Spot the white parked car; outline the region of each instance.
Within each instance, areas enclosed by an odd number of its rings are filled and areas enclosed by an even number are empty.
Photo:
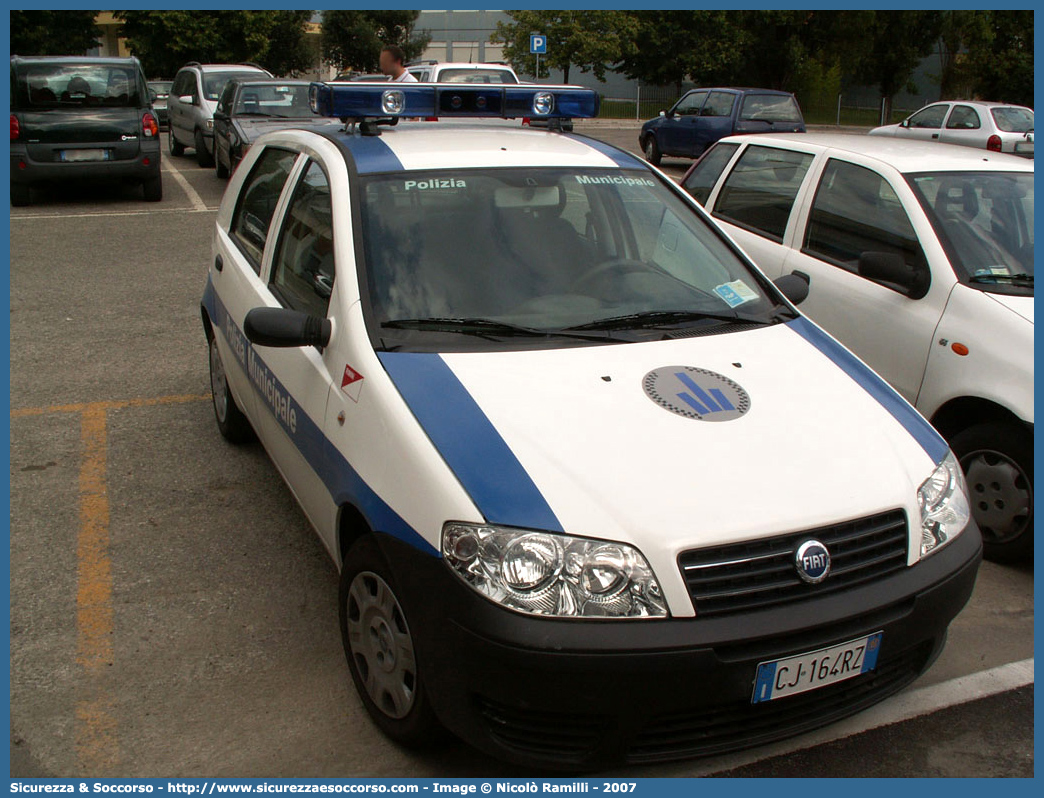
[[[803,310],[879,373],[942,432],[961,459],[971,485],[975,515],[985,539],[987,558],[1028,558],[1033,547],[1033,429],[1034,215],[1033,162],[1007,155],[978,153],[959,147],[858,136],[811,135],[738,137],[723,140],[683,177],[683,186],[706,207],[770,279],[797,272],[811,280]]]
[[[921,109],[900,123],[875,128],[869,132],[873,136],[890,136],[906,140],[934,141],[1014,154],[1032,158],[1034,153],[1034,111],[1024,106],[978,101],[953,101],[933,103]]]
[[[231,442],[256,433],[340,569],[340,624],[349,670],[373,722],[396,740],[418,743],[442,725],[492,754],[535,768],[590,768],[616,761],[653,762],[758,744],[832,722],[897,692],[931,665],[974,585],[982,548],[957,460],[937,432],[883,381],[795,308],[807,285],[796,277],[766,280],[672,180],[627,152],[585,137],[450,119],[455,116],[592,116],[599,97],[590,90],[568,87],[313,84],[314,109],[349,120],[347,130],[285,130],[259,136],[231,179],[217,215],[202,308],[217,425]],[[444,121],[384,123],[434,115]]]
[[[515,72],[508,64],[478,63],[423,61],[408,64],[406,68],[419,82],[506,85],[519,84],[520,82]]]

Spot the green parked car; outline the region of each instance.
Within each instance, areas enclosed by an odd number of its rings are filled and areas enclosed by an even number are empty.
[[[152,107],[152,98],[139,63],[136,58],[30,57],[11,57],[11,203],[16,206],[30,204],[32,186],[71,181],[119,180],[142,184],[145,201],[159,201],[162,197],[158,119]]]

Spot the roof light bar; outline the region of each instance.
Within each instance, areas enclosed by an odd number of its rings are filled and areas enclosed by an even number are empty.
[[[357,120],[393,117],[434,117],[508,118],[529,117],[552,119],[592,118],[598,114],[600,98],[596,91],[576,86],[559,85],[507,86],[444,84],[400,84],[390,88],[388,83],[332,82],[328,83],[312,83],[309,89],[309,103],[314,113],[325,116]]]

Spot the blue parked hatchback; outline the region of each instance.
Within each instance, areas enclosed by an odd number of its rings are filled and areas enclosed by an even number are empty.
[[[661,111],[658,117],[646,122],[641,129],[639,141],[647,161],[658,166],[663,155],[696,158],[719,139],[739,133],[768,133],[805,132],[806,128],[800,108],[793,94],[775,90],[742,88],[699,88],[688,92],[668,111]]]

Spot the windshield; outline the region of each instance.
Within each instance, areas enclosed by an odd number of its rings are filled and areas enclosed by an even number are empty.
[[[1005,173],[946,172],[917,174],[908,177],[939,236],[960,278],[988,291],[999,285],[1007,292],[1013,286],[1021,292],[1032,291],[1034,251],[1034,208],[1033,175],[1029,173]]]
[[[603,329],[655,326],[652,322],[683,323],[680,314],[769,323],[776,304],[770,290],[688,204],[647,172],[622,170],[506,169],[381,175],[363,179],[363,221],[370,303],[378,326],[399,320],[477,319],[521,326],[530,330],[558,330],[615,320]],[[666,316],[621,322],[619,318],[636,314],[679,314],[678,322],[665,321]]]
[[[1024,108],[1008,107],[991,108],[991,113],[999,130],[1006,132],[1024,133],[1034,129],[1034,115],[1032,111]]]
[[[744,99],[739,119],[746,121],[789,122],[802,123],[802,117],[797,104],[793,97],[781,95],[749,94]]]
[[[518,84],[517,78],[509,71],[498,69],[479,69],[450,68],[441,70],[438,74],[438,83],[468,83],[491,84]]]
[[[17,92],[20,105],[34,107],[71,107],[80,106],[103,107],[137,107],[142,106],[137,71],[132,67],[121,65],[96,64],[40,63],[23,65],[20,69],[17,78]]]
[[[308,84],[248,84],[243,86],[233,111],[233,115],[262,115],[277,118],[305,118],[315,116],[308,104]]]
[[[203,80],[205,99],[214,102],[218,101],[222,90],[226,82],[233,77],[243,77],[256,79],[260,77],[264,77],[264,73],[260,73],[255,70],[243,72],[226,71],[216,72],[208,72],[203,75]]]
[[[172,81],[150,81],[147,85],[159,95],[169,95],[170,90],[172,87]]]

